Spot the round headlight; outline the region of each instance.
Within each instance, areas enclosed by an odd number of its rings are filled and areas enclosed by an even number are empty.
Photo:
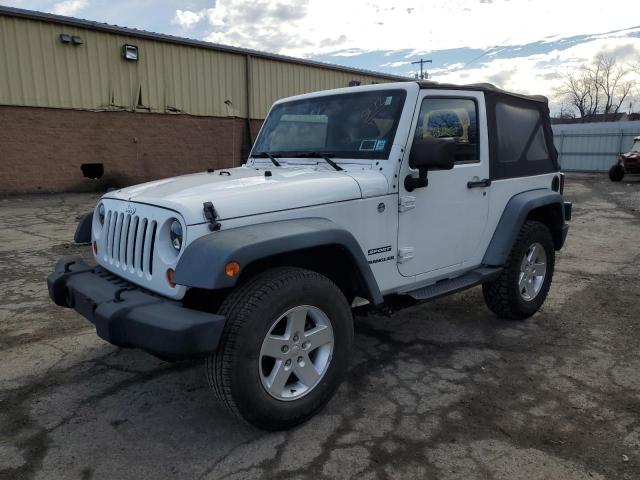
[[[177,220],[173,220],[170,226],[170,237],[171,243],[174,249],[179,252],[181,249],[183,241],[183,232],[181,223]]]
[[[104,225],[105,215],[105,208],[103,204],[100,204],[98,207],[97,211],[98,219],[100,223],[100,225]]]

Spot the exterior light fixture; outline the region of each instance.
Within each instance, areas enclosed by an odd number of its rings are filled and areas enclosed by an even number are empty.
[[[139,56],[138,47],[134,45],[126,44],[122,46],[122,55],[125,60],[133,61],[137,61],[139,60]]]
[[[65,44],[71,43],[72,39],[71,35],[65,33],[61,33],[59,36],[61,42]]]
[[[352,80],[348,82],[348,86],[351,87],[360,86],[361,84],[361,82],[357,80]]]
[[[83,43],[83,42],[80,36],[75,36],[75,35],[71,37],[71,40],[74,45],[82,45]]]

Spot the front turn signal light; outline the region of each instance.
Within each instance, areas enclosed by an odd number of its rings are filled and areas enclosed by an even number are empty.
[[[226,264],[225,269],[225,273],[228,277],[232,278],[238,274],[240,270],[240,266],[238,262],[233,261]]]
[[[175,284],[173,280],[174,278],[174,273],[175,273],[173,269],[169,268],[166,273],[166,277],[169,284],[171,288],[175,288],[176,286],[176,282]]]

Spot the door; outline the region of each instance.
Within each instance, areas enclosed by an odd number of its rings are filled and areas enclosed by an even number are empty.
[[[405,276],[428,274],[435,277],[466,268],[479,261],[478,245],[487,221],[490,184],[488,162],[488,146],[483,92],[443,91],[423,91],[418,100],[419,110],[414,118],[410,136],[411,140],[429,137],[454,138],[456,145],[456,155],[453,170],[428,171],[428,185],[408,192],[401,183],[400,192],[398,246],[398,267],[401,274]],[[408,166],[410,148],[407,148],[401,171],[401,180],[408,175],[417,176],[418,172]]]

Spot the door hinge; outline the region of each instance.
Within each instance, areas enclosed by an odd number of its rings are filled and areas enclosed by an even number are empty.
[[[414,258],[414,248],[412,247],[402,247],[398,249],[398,263],[404,263]]]
[[[399,201],[399,212],[405,212],[414,208],[415,208],[415,203],[416,197],[412,196],[400,196]]]

